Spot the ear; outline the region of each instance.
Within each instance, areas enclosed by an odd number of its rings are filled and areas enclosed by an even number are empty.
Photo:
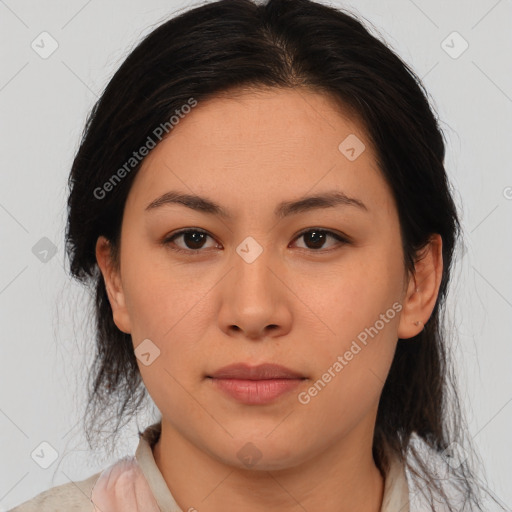
[[[97,238],[96,249],[96,256],[97,262],[103,276],[108,297],[113,313],[113,320],[117,327],[123,332],[127,334],[131,334],[131,326],[128,311],[127,312],[125,297],[120,276],[112,261],[111,246],[109,240],[102,236]]]
[[[434,234],[427,245],[418,257],[415,264],[415,271],[409,280],[407,290],[402,302],[403,307],[398,329],[398,337],[402,339],[407,339],[415,336],[422,331],[434,308],[437,299],[442,276],[443,265],[442,252],[442,237],[438,234]]]

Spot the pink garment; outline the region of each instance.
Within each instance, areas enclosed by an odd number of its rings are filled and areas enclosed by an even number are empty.
[[[135,457],[132,456],[121,459],[114,464],[104,470],[96,482],[92,491],[91,500],[95,507],[94,512],[160,512],[160,509],[145,477]]]

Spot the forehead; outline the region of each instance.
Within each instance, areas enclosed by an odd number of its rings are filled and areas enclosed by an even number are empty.
[[[178,187],[184,192],[227,198],[245,193],[249,199],[264,201],[273,196],[294,198],[308,193],[335,188],[348,194],[368,197],[367,203],[382,202],[381,206],[389,201],[388,190],[376,162],[374,151],[363,126],[351,112],[329,96],[307,90],[264,89],[226,94],[198,103],[189,113],[183,116],[166,137],[146,157],[132,186],[137,189],[133,195],[149,199],[166,187],[174,189]],[[347,145],[356,148],[356,158],[346,153]]]
[[[277,151],[288,149],[309,153],[318,157],[317,151],[320,145],[331,151],[338,150],[338,144],[350,133],[358,134],[361,139],[367,138],[363,128],[351,110],[329,96],[306,89],[263,89],[249,91],[225,92],[220,96],[201,102],[175,126],[167,138],[187,138],[191,143],[200,146],[207,146],[209,150],[238,150],[260,152],[259,148]],[[315,145],[306,143],[314,141]]]

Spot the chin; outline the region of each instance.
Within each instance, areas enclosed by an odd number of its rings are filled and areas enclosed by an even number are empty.
[[[307,458],[305,454],[301,454],[297,452],[296,447],[298,443],[293,441],[290,437],[279,446],[279,441],[275,440],[270,441],[267,436],[268,432],[259,436],[246,436],[242,439],[234,440],[230,440],[226,449],[221,450],[221,457],[224,456],[223,463],[234,466],[241,470],[256,471],[272,471],[285,470],[294,467],[298,465]],[[234,445],[236,448],[234,454],[225,460],[225,456],[227,449],[231,455]]]

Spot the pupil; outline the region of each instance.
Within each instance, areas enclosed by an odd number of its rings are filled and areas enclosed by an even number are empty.
[[[188,235],[188,237],[192,238],[192,247],[190,248],[200,248],[201,246],[201,239],[204,238],[204,233],[196,232],[192,232],[190,233],[186,233],[185,235],[185,239]],[[193,238],[197,238],[195,237],[199,237],[199,240],[194,240]],[[199,245],[196,247],[193,245],[195,244]],[[187,241],[187,245],[189,245]]]
[[[311,235],[310,235],[313,240],[313,246],[316,248],[321,247],[323,243],[325,236],[326,235],[319,231],[310,231]],[[316,238],[316,243],[315,241]]]

